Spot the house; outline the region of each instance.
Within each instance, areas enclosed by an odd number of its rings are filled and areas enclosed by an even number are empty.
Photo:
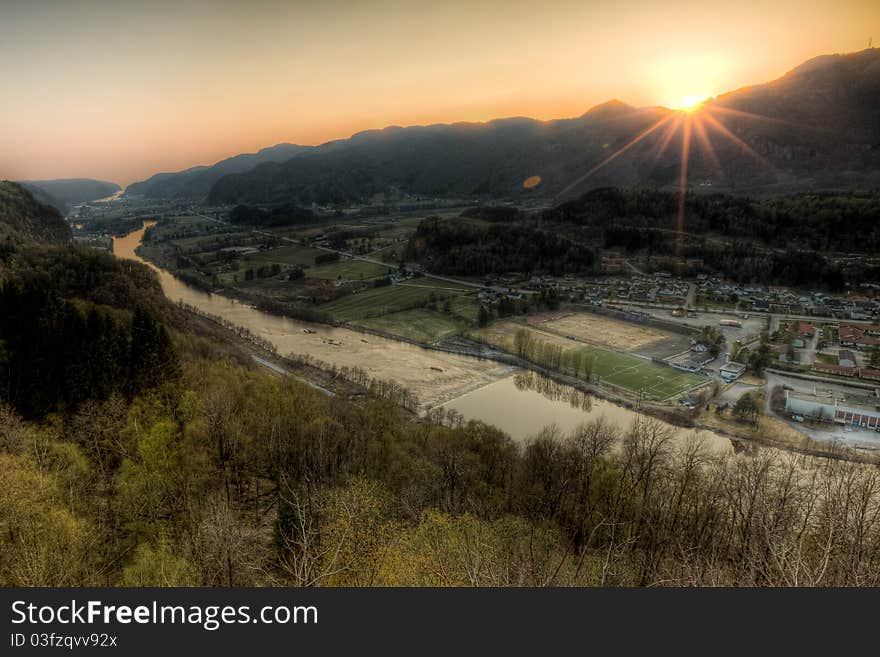
[[[812,338],[814,334],[814,327],[812,323],[800,321],[793,324],[792,329],[792,334],[804,338]]]
[[[856,367],[856,361],[855,356],[851,350],[841,349],[838,354],[838,365],[845,367]]]
[[[880,325],[871,325],[840,323],[838,330],[839,341],[842,346],[847,347],[853,347],[859,349],[869,349],[874,346],[880,345]]]
[[[741,363],[731,361],[721,366],[719,373],[724,380],[734,380],[740,377],[746,371],[746,365]]]

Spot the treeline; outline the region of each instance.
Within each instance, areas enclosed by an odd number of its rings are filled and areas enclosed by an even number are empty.
[[[591,380],[594,361],[594,356],[584,348],[565,349],[562,345],[540,339],[531,331],[526,328],[521,328],[515,333],[512,344],[506,346],[506,350],[514,353],[521,358],[546,368],[587,381]]]
[[[550,428],[521,446],[493,427],[446,417],[444,426],[407,419],[395,405],[366,397],[358,404],[324,394],[291,380],[188,355],[182,385],[160,385],[153,394],[127,403],[117,397],[90,403],[40,431],[0,409],[0,523],[0,582],[9,585],[504,585],[880,585],[880,470],[848,461],[812,459],[771,451],[737,455],[708,450],[700,441],[676,438],[672,427],[643,417],[629,427],[616,427],[597,419],[566,435]]]
[[[874,253],[880,250],[880,194],[873,192],[825,192],[821,193],[804,193],[768,199],[754,199],[718,194],[702,194],[688,193],[686,197],[683,230],[694,235],[712,234],[725,237],[757,240],[770,247],[863,253]],[[648,229],[677,230],[679,193],[647,189],[627,190],[616,188],[606,188],[592,191],[575,200],[543,213],[545,221],[595,227],[606,230],[622,227]]]
[[[422,221],[408,243],[404,259],[423,261],[430,271],[443,274],[477,276],[515,271],[527,273],[544,272],[554,275],[570,273],[592,273],[596,267],[597,257],[592,249],[554,233],[538,229],[525,223],[509,224],[496,223],[485,228],[463,220],[441,220],[433,216]]]
[[[90,303],[64,299],[45,283],[7,281],[0,284],[0,397],[26,418],[41,418],[51,411],[74,409],[87,399],[104,400],[116,392],[130,398],[176,376],[176,357],[166,329],[148,310],[139,308],[131,315],[97,307]]]
[[[313,223],[317,221],[316,215],[309,209],[292,204],[285,204],[269,208],[244,205],[239,205],[233,208],[229,215],[229,220],[232,224],[265,227],[272,227],[298,225]]]

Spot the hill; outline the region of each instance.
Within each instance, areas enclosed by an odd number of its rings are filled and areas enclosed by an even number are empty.
[[[689,142],[688,184],[701,189],[769,194],[822,189],[873,188],[880,184],[880,116],[875,107],[880,88],[880,48],[855,53],[821,57],[801,65],[778,80],[725,94],[709,101],[692,114],[659,107],[634,108],[617,100],[602,104],[576,118],[542,122],[527,118],[502,119],[483,123],[459,123],[366,131],[316,148],[286,162],[263,164],[248,172],[224,176],[210,189],[209,200],[226,203],[336,203],[367,200],[379,194],[392,201],[410,195],[479,198],[520,198],[533,195],[560,200],[572,198],[592,188],[610,186],[678,187],[685,134]]]
[[[18,243],[29,241],[63,243],[71,240],[70,228],[56,208],[39,203],[31,192],[20,185],[9,181],[0,181],[0,244]]]
[[[242,154],[225,159],[211,166],[199,166],[173,173],[159,173],[144,181],[133,183],[126,188],[126,193],[132,195],[142,195],[149,198],[182,198],[200,200],[206,197],[214,183],[225,175],[246,172],[261,164],[285,161],[309,149],[310,147],[284,143],[265,148],[255,153]]]
[[[90,179],[55,179],[51,180],[38,180],[18,181],[23,186],[30,190],[41,203],[51,205],[59,210],[62,214],[66,214],[76,205],[83,202],[92,201],[110,196],[120,190],[120,186],[114,183]]]

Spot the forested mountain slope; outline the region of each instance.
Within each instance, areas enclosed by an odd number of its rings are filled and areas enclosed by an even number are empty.
[[[7,181],[0,181],[0,249],[3,243],[19,243],[25,241],[63,243],[71,240],[71,230],[57,209],[39,203],[30,192],[18,184]]]

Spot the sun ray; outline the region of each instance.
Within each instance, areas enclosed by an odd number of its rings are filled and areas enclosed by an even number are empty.
[[[738,110],[720,105],[713,104],[705,108],[709,110],[716,111],[734,117],[793,128],[791,127],[822,133],[828,133],[833,132],[828,128],[814,126],[794,121],[788,119],[774,118],[741,110]]]
[[[672,114],[657,121],[651,126],[630,140],[623,146],[594,166],[577,179],[567,186],[554,197],[554,200],[558,200],[593,174],[602,168],[648,136],[666,123],[671,120]]]
[[[657,149],[655,150],[654,161],[659,160],[663,155],[668,147],[670,142],[681,127],[683,119],[683,114],[678,113],[670,125],[665,130]]]
[[[708,156],[715,171],[719,177],[724,177],[724,170],[720,160],[710,138],[703,122],[702,112],[694,117],[694,128],[697,140],[704,153]]]
[[[687,180],[692,124],[693,117],[689,114],[684,121],[681,152],[679,187],[678,213],[677,217],[676,256],[681,257],[683,249],[683,239],[686,195],[687,191]]]
[[[775,172],[775,167],[738,136],[732,132],[720,121],[707,110],[703,115],[709,125],[721,133],[754,159],[766,167]]]

